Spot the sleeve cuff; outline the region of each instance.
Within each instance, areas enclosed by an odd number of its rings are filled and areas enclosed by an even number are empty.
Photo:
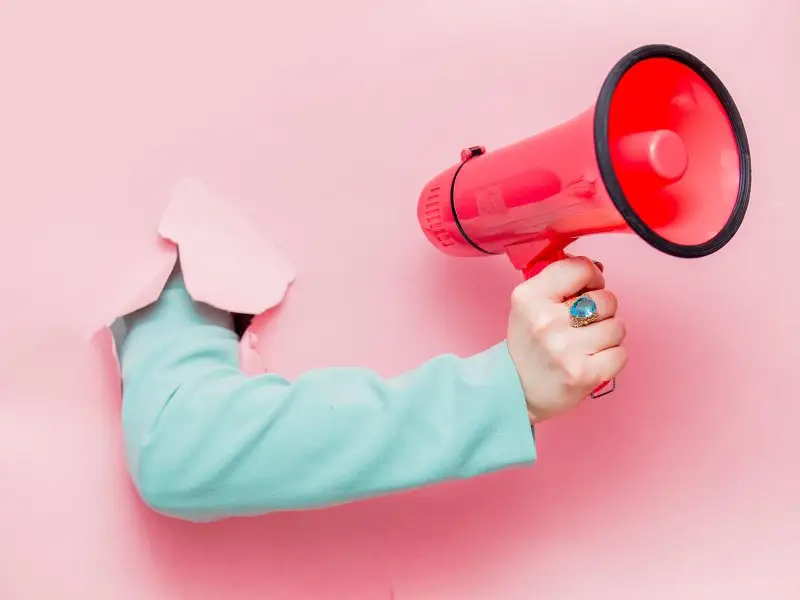
[[[482,413],[481,417],[487,425],[485,441],[482,448],[475,454],[476,463],[473,467],[472,472],[489,472],[512,466],[525,465],[535,462],[537,458],[534,430],[530,423],[526,401],[516,368],[510,356],[506,342],[504,341],[467,360],[467,367],[471,377],[481,377],[486,388],[486,404],[473,407]],[[490,412],[491,419],[486,419],[486,410]]]

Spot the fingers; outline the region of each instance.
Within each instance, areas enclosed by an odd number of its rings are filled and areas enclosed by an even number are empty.
[[[574,351],[587,355],[594,355],[620,345],[624,341],[626,334],[626,330],[622,321],[618,319],[612,318],[598,322],[577,330],[573,333],[572,340],[572,346]]]
[[[551,264],[523,285],[529,289],[530,293],[559,302],[578,295],[582,292],[588,290],[598,290],[605,287],[605,282],[603,274],[598,266],[588,258],[582,257],[574,258],[570,257]]]
[[[628,358],[627,353],[624,347],[618,345],[612,348],[606,349],[591,356],[587,357],[587,370],[594,387],[612,380],[621,372],[627,363]]]
[[[549,349],[556,355],[563,358],[574,357],[579,357],[581,361],[586,358],[622,344],[626,336],[626,329],[624,324],[621,320],[614,318],[609,318],[581,328],[574,328],[560,324],[554,324],[547,329],[543,337]]]
[[[545,270],[534,278],[517,286],[512,295],[512,304],[518,306],[529,315],[538,330],[548,329],[553,326],[571,328],[570,301],[576,299],[580,294],[570,294],[568,301],[558,297],[564,292],[556,292],[554,301],[552,291],[547,291],[548,281],[557,280],[559,271],[570,272],[576,276],[572,284],[561,288],[602,286],[584,294],[595,302],[598,321],[615,316],[618,308],[618,302],[615,295],[604,288],[605,282],[597,264],[585,258],[572,258],[556,262],[559,268],[549,273],[551,279],[539,279],[545,275]],[[566,264],[569,260],[573,264]]]

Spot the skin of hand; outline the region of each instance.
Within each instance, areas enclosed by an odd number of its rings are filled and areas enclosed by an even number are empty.
[[[509,351],[518,373],[527,402],[530,421],[533,425],[579,405],[593,390],[616,377],[627,363],[627,352],[621,345],[626,335],[625,325],[616,317],[618,302],[614,294],[606,289],[602,266],[584,257],[570,257],[549,265],[534,277],[518,285],[512,293],[507,339]],[[586,292],[596,303],[599,320],[578,329],[571,325],[568,302]]]

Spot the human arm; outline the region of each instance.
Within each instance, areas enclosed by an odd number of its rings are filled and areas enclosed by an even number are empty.
[[[186,291],[180,273],[173,274],[158,302],[125,318],[128,331],[118,350],[123,378],[123,427],[130,472],[142,499],[156,511],[186,520],[200,521],[326,506],[452,479],[469,477],[535,461],[536,452],[523,390],[505,341],[467,359],[445,354],[396,377],[384,378],[366,368],[329,368],[310,371],[291,381],[271,373],[248,378],[238,367],[238,344],[230,314],[193,301]]]

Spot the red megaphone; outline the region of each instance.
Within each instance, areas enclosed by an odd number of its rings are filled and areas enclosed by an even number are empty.
[[[727,89],[711,69],[686,51],[667,45],[648,45],[630,52],[617,63],[606,78],[595,105],[569,121],[511,145],[489,152],[478,146],[462,150],[461,161],[427,183],[418,203],[418,218],[425,235],[441,252],[458,256],[508,255],[514,266],[530,278],[553,260],[564,258],[564,248],[579,236],[605,232],[635,232],[653,247],[674,256],[688,258],[707,256],[725,246],[739,229],[748,205],[751,180],[749,147],[742,119]]]

